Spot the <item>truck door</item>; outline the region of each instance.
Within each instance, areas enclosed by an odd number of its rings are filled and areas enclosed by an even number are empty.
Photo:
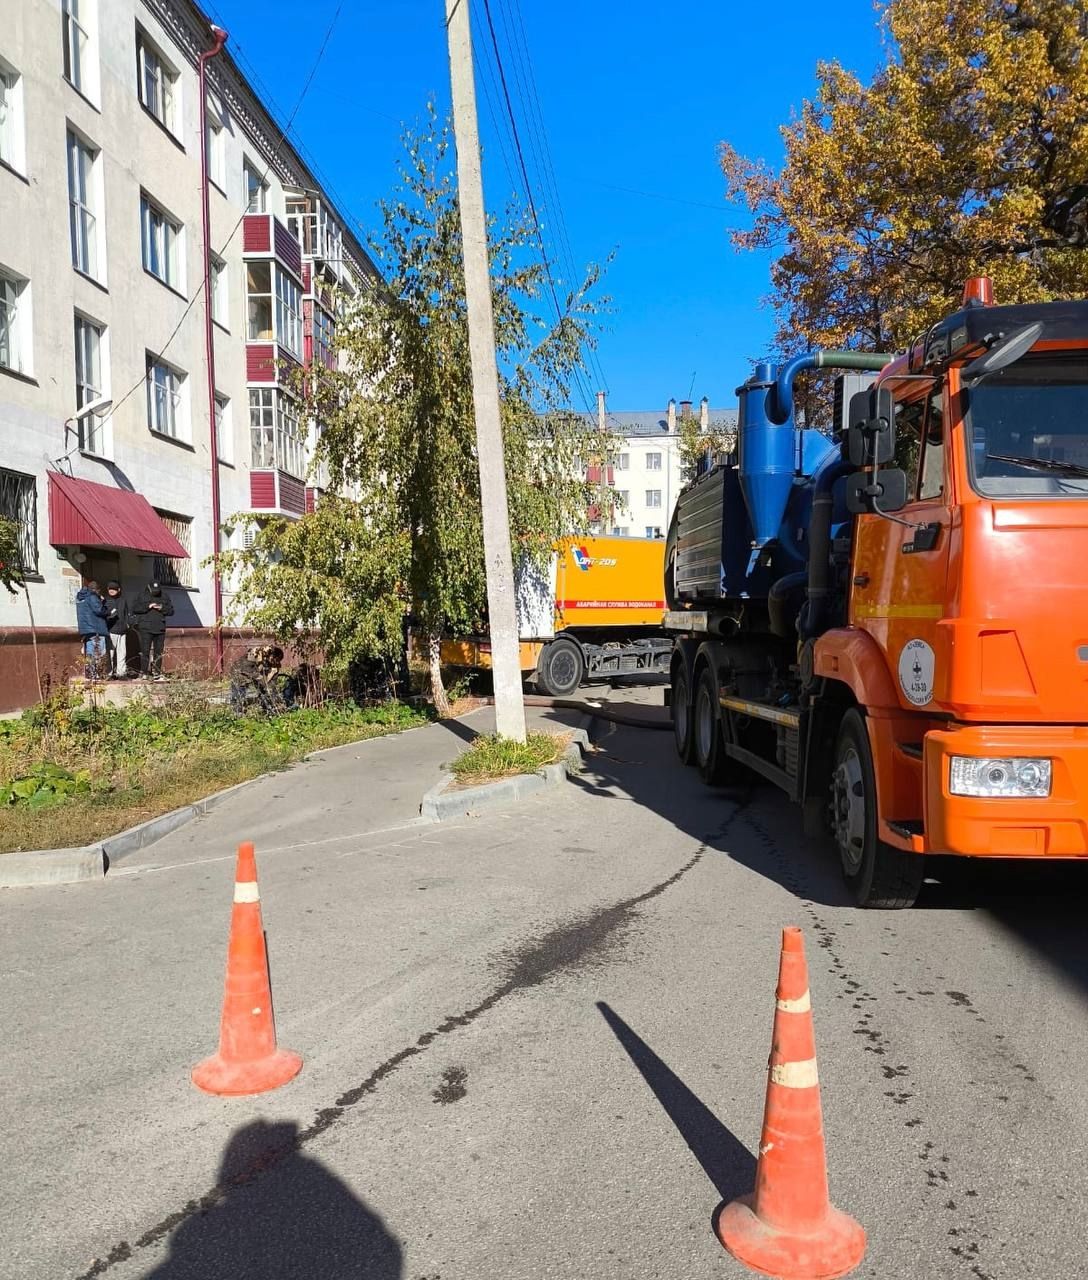
[[[855,538],[850,615],[850,623],[869,632],[885,652],[892,679],[898,686],[903,706],[925,708],[935,696],[935,681],[940,679],[937,623],[946,614],[946,588],[952,503],[946,407],[943,385],[938,384],[896,404],[897,463],[912,462],[912,500],[892,519],[875,515],[860,516]]]

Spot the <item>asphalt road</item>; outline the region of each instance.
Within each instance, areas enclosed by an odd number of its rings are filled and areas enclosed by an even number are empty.
[[[798,815],[772,790],[709,792],[674,759],[670,734],[597,724],[598,752],[575,784],[500,813],[439,827],[411,824],[412,792],[388,799],[413,758],[427,774],[461,739],[437,728],[367,745],[274,779],[274,789],[170,837],[99,883],[0,896],[0,1117],[0,1276],[21,1280],[133,1280],[430,1280],[745,1276],[710,1232],[719,1201],[751,1188],[765,1082],[780,926],[800,923],[807,938],[833,1199],[866,1225],[870,1247],[857,1276],[1061,1280],[1083,1274],[1086,1179],[1084,876],[941,875],[912,913],[863,913],[848,905],[827,851],[802,837]],[[215,1100],[191,1088],[187,1068],[215,1047],[235,840],[256,833],[280,1041],[306,1058],[299,1079],[262,1099]],[[617,690],[619,702],[660,696]]]

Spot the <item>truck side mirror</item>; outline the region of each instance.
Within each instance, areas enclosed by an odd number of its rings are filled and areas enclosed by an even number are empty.
[[[857,393],[851,399],[847,436],[849,461],[856,466],[878,465],[893,460],[895,451],[894,403],[890,389],[879,384],[866,391]]]
[[[908,498],[908,483],[905,471],[898,469],[886,469],[872,472],[857,472],[847,478],[845,498],[847,507],[851,514],[896,512],[906,505]]]

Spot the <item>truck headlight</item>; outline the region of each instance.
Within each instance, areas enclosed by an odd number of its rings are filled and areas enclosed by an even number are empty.
[[[1044,758],[973,757],[951,756],[950,790],[953,795],[988,797],[1048,797],[1051,789],[1052,760]]]

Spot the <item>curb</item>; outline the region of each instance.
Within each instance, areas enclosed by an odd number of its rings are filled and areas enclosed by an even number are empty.
[[[572,740],[560,761],[546,766],[534,774],[522,774],[454,791],[448,790],[454,777],[446,772],[440,782],[425,794],[419,808],[422,818],[435,822],[477,814],[483,810],[508,804],[564,782],[581,769],[583,754],[591,747],[586,727],[570,730]]]
[[[152,844],[196,818],[206,815],[236,793],[276,774],[266,773],[231,786],[194,802],[83,847],[64,849],[13,852],[0,855],[0,889],[74,883],[104,877],[111,864]],[[427,726],[421,725],[367,739],[361,739],[314,751],[289,765],[290,769],[333,752],[413,731]]]

